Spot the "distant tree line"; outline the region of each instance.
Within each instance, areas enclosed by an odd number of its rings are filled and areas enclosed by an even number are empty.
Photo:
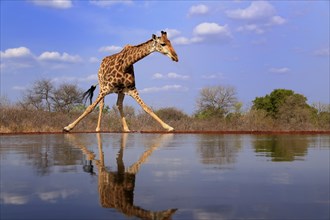
[[[242,110],[243,103],[238,101],[236,89],[231,86],[218,85],[202,88],[196,100],[197,109],[193,115],[188,115],[182,111],[174,107],[169,107],[155,110],[155,113],[178,130],[299,130],[330,130],[330,104],[316,103],[309,105],[305,96],[286,89],[276,89],[262,97],[256,97],[252,102],[252,107],[246,110]],[[44,79],[37,81],[23,93],[22,98],[19,102],[14,105],[9,105],[5,98],[1,97],[0,102],[1,116],[0,121],[1,127],[0,132],[40,130],[51,131],[61,129],[63,125],[71,121],[81,114],[86,109],[86,100],[83,99],[82,95],[84,91],[76,86],[75,84],[65,83],[55,86],[51,80]],[[152,118],[143,112],[137,114],[133,106],[124,106],[124,110],[129,126],[137,130],[157,130],[162,129],[157,126]],[[121,130],[118,108],[106,106],[103,110],[106,113],[103,125],[105,130]],[[93,130],[96,124],[98,110],[80,124],[82,130]],[[25,121],[21,120],[23,117]]]
[[[282,128],[285,127],[290,128],[299,126],[306,127],[306,124],[313,125],[320,127],[329,128],[330,124],[330,105],[328,104],[315,103],[311,105],[307,104],[307,99],[304,95],[293,92],[295,91],[284,89],[276,89],[262,97],[257,97],[252,101],[253,105],[249,111],[244,113],[241,111],[242,103],[238,102],[235,88],[230,86],[216,86],[212,87],[207,87],[202,89],[197,100],[198,109],[195,115],[198,118],[225,118],[229,120],[238,119],[243,119],[243,116],[254,114],[258,116],[255,120],[267,121]]]

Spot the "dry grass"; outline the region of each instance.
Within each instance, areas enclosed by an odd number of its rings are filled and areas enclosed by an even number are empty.
[[[158,114],[167,123],[173,127],[178,131],[275,131],[287,130],[290,131],[297,131],[306,130],[313,131],[330,130],[330,123],[328,118],[320,120],[315,120],[315,122],[307,121],[297,121],[293,120],[287,123],[267,117],[265,113],[260,111],[252,110],[244,114],[229,118],[216,118],[200,119],[189,116],[179,111],[168,109]],[[79,112],[72,113],[52,112],[32,110],[28,111],[14,106],[9,106],[5,107],[1,107],[0,128],[0,133],[33,132],[58,132],[62,131],[63,127],[75,120],[81,113]],[[136,115],[132,114],[126,118],[129,128],[133,131],[163,131],[163,128],[154,120],[150,116],[143,112]],[[121,131],[121,124],[119,114],[114,111],[110,111],[110,113],[104,114],[101,129],[104,131]],[[74,131],[94,131],[96,127],[98,116],[98,112],[94,111],[83,120],[75,127]]]

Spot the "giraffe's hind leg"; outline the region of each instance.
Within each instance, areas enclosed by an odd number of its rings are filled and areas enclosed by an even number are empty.
[[[122,125],[122,128],[123,132],[128,132],[130,131],[127,125],[123,110],[123,102],[125,95],[124,93],[118,93],[117,103],[116,104],[118,109],[120,113]]]
[[[131,89],[128,93],[130,96],[134,98],[143,109],[146,112],[152,117],[159,123],[160,123],[162,127],[168,131],[173,131],[174,129],[174,128],[170,126],[161,120],[143,101],[140,97],[136,89],[132,90]]]

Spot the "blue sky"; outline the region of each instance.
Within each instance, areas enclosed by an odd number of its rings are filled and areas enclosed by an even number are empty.
[[[126,44],[136,45],[149,40],[154,33],[159,35],[161,30],[166,31],[179,57],[179,63],[172,62],[168,57],[155,53],[135,64],[136,84],[141,96],[152,108],[175,107],[191,114],[196,110],[196,99],[202,87],[220,85],[228,85],[236,88],[238,98],[247,108],[255,97],[265,95],[278,88],[291,89],[306,96],[309,103],[320,102],[329,104],[329,1],[109,1],[47,0],[37,1],[33,0],[19,1],[1,0],[1,96],[6,96],[13,102],[18,101],[25,89],[30,87],[35,80],[50,79],[56,84],[64,82],[74,83],[84,90],[97,82],[97,72],[102,58],[119,51]],[[106,104],[113,106],[117,97],[113,94],[106,97]],[[127,97],[124,104],[136,106],[132,98]]]

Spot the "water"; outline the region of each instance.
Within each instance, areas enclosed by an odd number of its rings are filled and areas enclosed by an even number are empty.
[[[1,136],[0,154],[1,158],[1,177],[0,214],[1,219],[174,219],[196,219],[200,220],[229,219],[329,219],[329,181],[330,135],[227,135],[177,134],[136,134],[70,134]]]

